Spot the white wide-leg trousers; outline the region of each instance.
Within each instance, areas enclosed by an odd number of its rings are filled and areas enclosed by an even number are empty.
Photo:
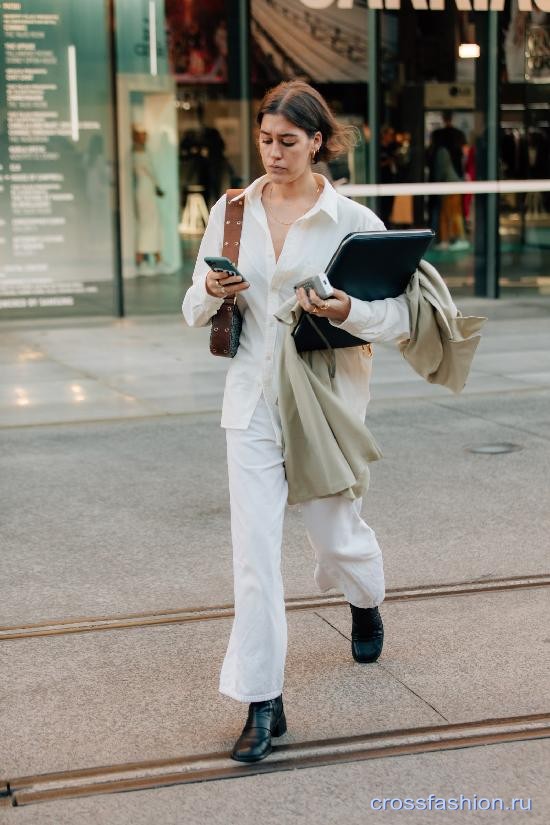
[[[281,564],[282,535],[287,496],[287,484],[284,471],[282,449],[277,443],[274,429],[266,403],[262,396],[247,430],[226,429],[233,553],[235,615],[229,642],[220,675],[219,691],[241,702],[261,701],[277,697],[282,692],[287,644],[287,630]],[[335,587],[344,593],[346,600],[359,607],[372,607],[380,604],[384,597],[384,577],[381,551],[373,531],[360,517],[361,500],[352,501],[342,496],[332,496],[302,504],[308,538],[316,556],[314,579],[321,592]]]

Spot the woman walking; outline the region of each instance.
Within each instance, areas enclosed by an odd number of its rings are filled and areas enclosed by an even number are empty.
[[[350,232],[385,228],[381,221],[367,208],[338,194],[327,179],[310,169],[316,161],[328,161],[346,152],[355,139],[352,130],[338,124],[320,93],[302,81],[282,83],[267,94],[258,111],[259,149],[265,173],[239,196],[244,205],[238,266],[247,282],[209,270],[202,258],[222,255],[226,196],[213,207],[196,263],[192,283],[183,300],[183,315],[190,326],[206,325],[227,297],[235,295],[244,318],[239,348],[227,374],[221,425],[226,430],[234,572],[235,617],[221,673],[219,691],[249,706],[247,721],[231,757],[248,763],[264,758],[271,750],[271,738],[287,730],[282,697],[287,634],[281,564],[282,531],[287,494],[280,421],[277,403],[279,358],[284,332],[273,313],[293,296],[296,282],[323,271],[340,241]],[[378,608],[384,597],[383,559],[374,532],[360,517],[361,503],[337,494],[302,504],[306,530],[316,558],[314,580],[321,591],[338,587],[350,604],[352,623],[352,655],[358,663],[375,662],[382,650],[383,626]],[[329,319],[331,323],[370,343],[409,337],[409,311],[405,297],[363,303],[338,289],[328,301],[299,289],[295,295],[304,311]],[[365,420],[373,353],[367,345],[337,350],[334,390],[361,420]]]

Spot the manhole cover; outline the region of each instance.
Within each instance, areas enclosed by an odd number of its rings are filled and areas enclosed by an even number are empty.
[[[521,450],[524,448],[520,445],[511,443],[495,443],[491,444],[485,444],[473,447],[467,448],[468,451],[478,454],[499,454],[508,453]]]

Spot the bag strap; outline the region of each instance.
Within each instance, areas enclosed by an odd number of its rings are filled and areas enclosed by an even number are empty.
[[[229,189],[226,193],[226,207],[225,212],[223,246],[221,254],[231,260],[234,265],[238,266],[243,219],[244,207],[244,200],[241,198],[233,202],[231,201],[243,193],[244,189]],[[225,303],[233,304],[236,300],[236,296],[223,299]]]
[[[331,378],[335,378],[336,364],[335,353],[333,348],[327,338],[319,327],[316,321],[311,316],[308,312],[304,312],[305,317],[310,324],[316,331],[325,345],[326,350],[322,350],[323,353],[328,351],[328,356],[329,374]]]

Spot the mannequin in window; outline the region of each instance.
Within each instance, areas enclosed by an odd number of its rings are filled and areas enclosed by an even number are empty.
[[[136,251],[135,255],[137,274],[142,275],[153,275],[158,273],[161,261],[161,226],[157,198],[165,196],[158,183],[152,162],[146,148],[147,140],[147,133],[141,125],[134,125],[132,129],[133,146],[132,153],[136,219]],[[151,266],[151,255],[155,266]]]

